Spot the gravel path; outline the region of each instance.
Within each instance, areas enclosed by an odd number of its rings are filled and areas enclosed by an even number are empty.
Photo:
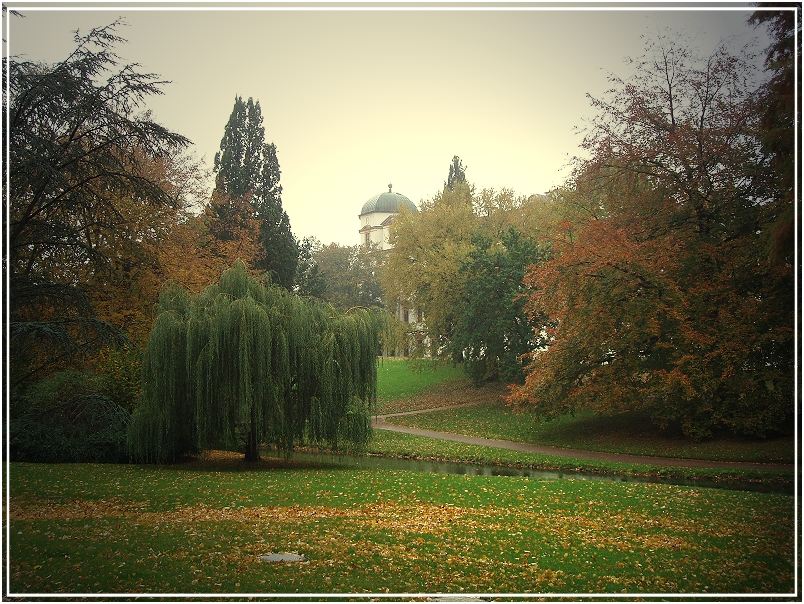
[[[374,416],[372,426],[377,429],[461,443],[506,449],[528,453],[534,453],[574,459],[677,467],[756,470],[778,470],[793,469],[793,464],[732,461],[719,461],[638,455],[565,448],[546,445],[541,445],[498,439],[492,439],[391,424],[386,419],[400,416],[413,415],[446,409],[459,408],[476,404],[470,403]]]

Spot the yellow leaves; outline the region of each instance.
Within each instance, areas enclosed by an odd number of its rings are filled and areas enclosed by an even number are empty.
[[[430,202],[423,203],[421,213],[401,213],[395,222],[392,240],[394,247],[388,254],[387,262],[379,278],[386,295],[392,299],[411,300],[425,312],[429,329],[438,331],[456,303],[460,289],[458,268],[471,249],[470,237],[477,224],[477,219],[472,210],[472,195],[468,187],[456,187],[455,191],[446,191],[438,195]]]
[[[167,524],[209,522],[229,522],[304,523],[326,519],[342,519],[358,524],[362,527],[399,534],[409,533],[440,534],[450,530],[450,523],[462,519],[473,511],[453,506],[417,503],[404,505],[390,502],[371,504],[359,507],[343,508],[324,506],[300,506],[216,507],[204,505],[187,506],[171,511],[149,512],[144,502],[125,502],[115,499],[103,500],[75,500],[58,504],[43,500],[31,500],[15,501],[11,509],[11,519],[16,520],[60,520],[93,519],[104,517],[127,517],[136,523],[155,524]]]
[[[141,502],[124,502],[118,499],[96,500],[75,500],[62,503],[56,503],[46,500],[28,500],[12,499],[10,514],[12,520],[63,520],[92,519],[100,517],[118,517],[134,515],[146,506]]]
[[[171,468],[167,477],[128,492],[133,502],[117,499],[89,500],[98,493],[90,482],[67,497],[53,491],[58,482],[47,473],[49,487],[12,498],[12,582],[19,587],[61,591],[91,591],[98,580],[105,591],[292,592],[454,592],[630,592],[771,591],[792,583],[790,497],[631,483],[617,484],[615,489],[573,481],[542,483],[524,481],[512,492],[508,478],[437,477],[431,490],[400,473],[399,489],[382,480],[361,482],[359,491],[367,498],[334,497],[351,489],[325,472],[216,473],[214,480],[204,480],[197,467]],[[283,551],[304,554],[309,562],[296,565],[271,565],[260,562],[261,554]],[[133,474],[152,470],[126,468],[110,494],[121,495]],[[280,492],[284,484],[295,490],[296,496],[262,498],[261,492]],[[206,502],[155,512],[176,500]],[[298,505],[244,505],[257,501],[296,501]],[[230,454],[211,452],[205,457],[225,461]],[[182,476],[181,488],[166,479]],[[61,502],[38,498],[40,491]],[[382,501],[366,504],[368,496]]]
[[[693,546],[688,541],[677,536],[663,535],[642,535],[636,540],[645,548],[651,551],[658,549],[687,549]]]
[[[546,587],[564,578],[566,574],[564,571],[546,568],[545,569],[539,568],[537,564],[533,563],[528,568],[534,582],[535,582],[534,591],[547,591]]]
[[[354,529],[375,531],[394,535],[398,538],[411,534],[438,536],[448,534],[457,523],[464,530],[504,531],[524,539],[523,532],[536,530],[550,540],[569,548],[579,541],[585,545],[603,549],[632,551],[635,547],[652,551],[660,549],[690,549],[691,542],[673,533],[689,534],[701,533],[702,527],[689,526],[677,521],[657,522],[655,518],[638,518],[594,513],[570,514],[554,511],[512,511],[505,508],[469,508],[418,502],[409,503],[383,502],[356,507],[298,506],[212,507],[205,504],[182,507],[172,511],[156,512],[145,511],[146,504],[142,502],[125,502],[115,499],[102,500],[75,500],[58,504],[43,500],[13,501],[10,517],[14,520],[61,520],[94,519],[105,517],[126,517],[133,523],[166,526],[181,524],[193,526],[200,522],[236,522],[241,523],[306,525],[312,522],[335,519]],[[531,549],[523,549],[522,556],[527,560],[532,554]],[[650,533],[635,532],[639,527],[652,528]]]

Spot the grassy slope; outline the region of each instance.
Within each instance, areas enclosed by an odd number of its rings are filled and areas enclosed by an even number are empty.
[[[440,411],[419,415],[394,418],[392,423],[470,435],[581,449],[651,455],[721,460],[773,462],[792,462],[794,454],[792,437],[784,437],[762,440],[723,438],[700,442],[694,442],[682,437],[663,434],[652,428],[649,418],[636,413],[607,417],[597,417],[590,413],[562,417],[552,421],[541,421],[533,413],[515,412],[500,402],[488,402],[479,406]]]
[[[788,496],[647,484],[629,484],[564,480],[543,482],[505,477],[475,477],[403,472],[282,468],[246,470],[241,463],[223,461],[221,466],[184,465],[163,468],[107,465],[12,464],[11,547],[12,590],[30,592],[409,592],[782,592],[792,590],[792,498]],[[299,551],[311,561],[301,565],[261,563],[259,554],[271,551]]]
[[[468,383],[461,368],[450,364],[424,359],[410,361],[403,359],[383,358],[378,367],[378,413],[391,413],[432,407],[427,400],[420,396],[431,390],[446,391],[440,385],[448,384],[450,389],[459,386],[463,389]]]
[[[396,424],[476,436],[581,449],[648,455],[738,461],[781,462],[793,463],[794,451],[792,436],[761,440],[722,438],[701,442],[693,442],[680,436],[667,435],[654,428],[646,416],[633,413],[610,417],[601,417],[588,413],[562,417],[552,421],[542,421],[534,414],[526,412],[514,412],[500,401],[501,388],[487,387],[478,390],[467,385],[466,381],[455,378],[444,382],[432,392],[405,400],[410,408],[421,409],[465,402],[478,402],[477,406],[395,418],[389,420]],[[402,365],[396,368],[397,380],[404,379],[406,368]]]

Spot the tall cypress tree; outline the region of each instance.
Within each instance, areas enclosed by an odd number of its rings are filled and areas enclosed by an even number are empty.
[[[280,177],[281,173],[274,143],[265,143],[265,132],[260,104],[251,98],[245,101],[237,95],[232,113],[226,125],[219,152],[215,155],[216,191],[225,194],[234,200],[241,199],[250,194],[255,216],[260,221],[260,242],[263,252],[256,262],[256,267],[270,274],[272,281],[288,289],[292,286],[296,269],[298,254],[298,245],[292,233],[288,216],[282,207]]]
[[[465,172],[466,168],[459,156],[455,155],[452,160],[449,169],[448,178],[445,184],[445,189],[452,191],[457,183],[466,183],[466,176]]]
[[[273,281],[289,290],[294,283],[299,254],[298,243],[292,233],[288,214],[283,210],[281,198],[282,187],[279,183],[281,173],[274,143],[262,145],[262,167],[254,202],[257,217],[260,221],[260,240],[264,253],[257,263],[257,267],[269,273]],[[259,103],[256,109],[259,113]]]
[[[226,125],[220,146],[220,150],[215,156],[216,190],[231,197],[242,197],[248,188],[248,179],[254,177],[244,171],[245,149],[245,134],[247,126],[246,106],[241,97],[237,96],[235,100],[234,108]]]

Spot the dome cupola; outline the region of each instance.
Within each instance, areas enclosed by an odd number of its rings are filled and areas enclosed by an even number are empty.
[[[418,212],[418,210],[413,202],[408,198],[400,193],[392,192],[392,185],[388,184],[388,191],[376,195],[364,203],[359,216],[377,212],[390,213],[398,213],[404,208],[413,212]]]

